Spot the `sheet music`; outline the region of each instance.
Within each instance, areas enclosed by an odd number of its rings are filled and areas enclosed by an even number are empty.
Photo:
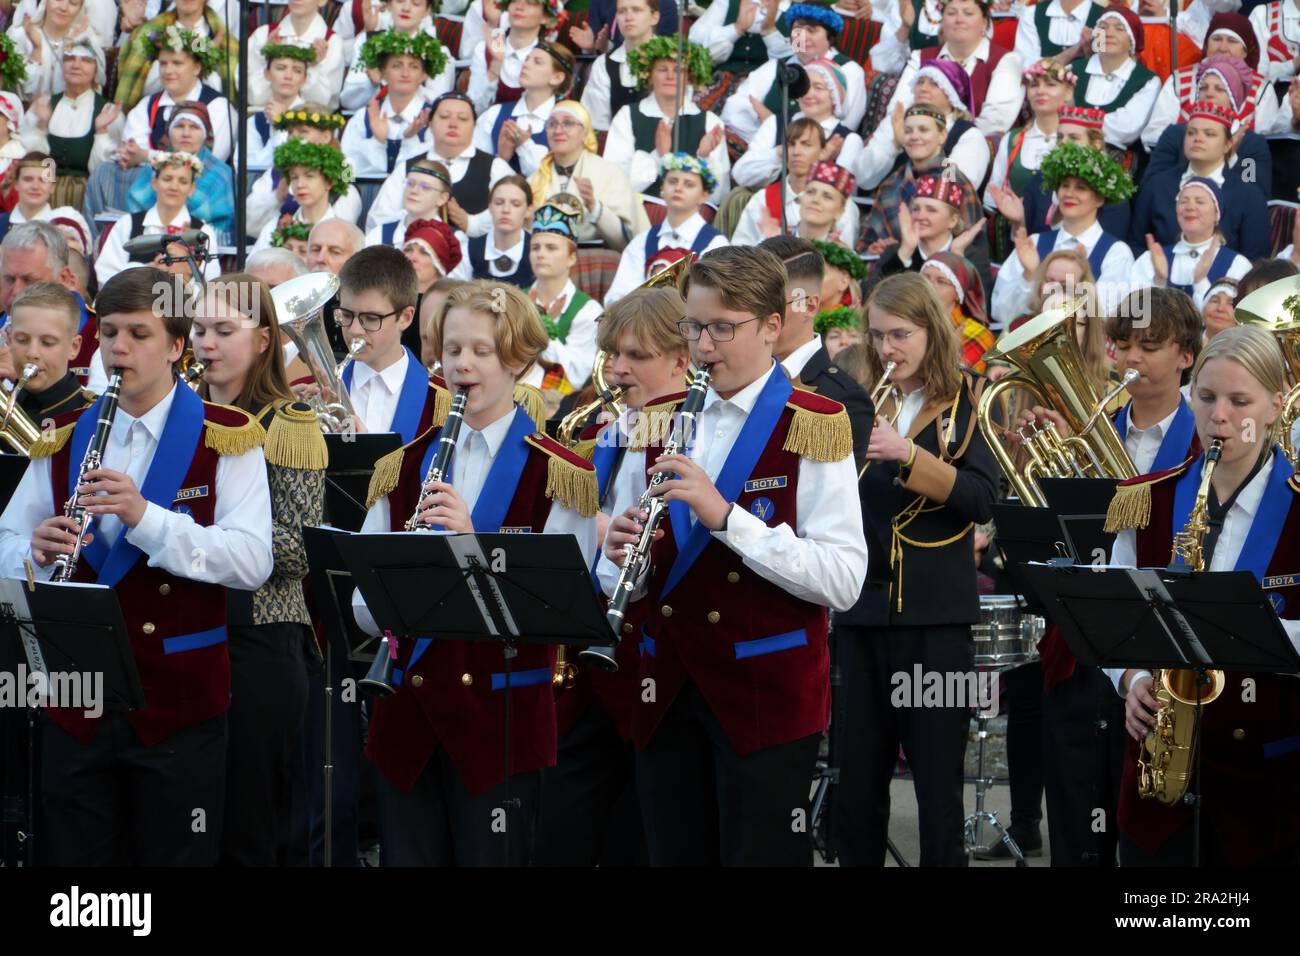
[[[48,670],[31,624],[32,619],[27,597],[26,580],[14,578],[0,579],[0,619],[9,622],[17,622],[20,637],[27,659],[29,671],[33,673],[39,672],[48,676]]]
[[[468,572],[489,570],[489,562],[475,535],[448,535],[447,541],[460,567]],[[494,577],[489,574],[482,576],[510,635],[520,637],[520,630],[506,601]],[[478,607],[483,620],[492,636],[501,636],[500,632],[479,585],[479,576],[471,573],[465,575],[465,580]]]

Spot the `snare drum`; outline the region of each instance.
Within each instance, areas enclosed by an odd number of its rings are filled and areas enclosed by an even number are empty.
[[[1045,623],[1042,618],[1031,615],[1022,615],[1016,597],[1012,595],[981,595],[980,600],[980,624],[972,625],[971,631],[974,642],[974,662],[977,667],[1006,667],[1026,663],[1037,658],[1037,643],[1044,631]]]

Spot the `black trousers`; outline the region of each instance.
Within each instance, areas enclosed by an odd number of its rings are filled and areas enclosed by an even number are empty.
[[[1039,833],[1042,816],[1044,789],[1043,719],[1043,675],[1041,662],[1036,660],[1000,674],[1000,683],[1005,688],[1004,701],[1008,711],[1007,716],[1006,745],[1011,805],[1010,829],[1017,838]]]
[[[1052,866],[1115,866],[1118,837],[1117,810],[1127,737],[1124,727],[1124,703],[1107,676],[1098,668],[1079,665],[1072,676],[1047,692],[1044,699],[1043,743],[1048,824]]]
[[[1153,854],[1135,845],[1124,833],[1119,832],[1118,849],[1121,866],[1127,868],[1162,867],[1191,867],[1196,856],[1193,846],[1193,826],[1190,822],[1173,835]],[[1214,821],[1212,804],[1203,804],[1199,853],[1199,865],[1203,867],[1220,868],[1229,866]],[[1251,864],[1250,868],[1292,868],[1300,866],[1300,847],[1293,846],[1277,849]]]
[[[227,720],[224,714],[184,729],[151,748],[142,744],[122,712],[106,711],[92,740],[84,745],[50,720],[44,721],[43,750],[44,843],[49,864],[57,866],[213,866],[219,858],[225,787]]]
[[[533,864],[543,866],[621,866],[646,865],[647,857],[635,782],[635,751],[633,745],[623,740],[599,700],[594,700],[570,730],[558,743],[557,765],[541,772],[541,799]]]
[[[842,866],[884,866],[890,811],[890,786],[901,745],[911,769],[917,801],[922,866],[967,866],[964,844],[964,758],[972,713],[968,706],[893,706],[894,675],[906,675],[910,682],[918,664],[923,673],[970,673],[974,667],[969,625],[938,625],[925,627],[836,627],[845,725],[832,833]]]
[[[381,840],[381,866],[524,866],[531,856],[540,787],[540,772],[520,773],[482,794],[471,795],[444,748],[437,750],[409,793],[398,789],[380,775],[378,786],[378,811]]]
[[[311,633],[309,627],[293,623],[272,623],[254,626],[231,626],[229,630],[232,694],[228,713],[229,741],[227,761],[225,819],[222,830],[221,863],[230,865],[273,866],[278,862],[280,837],[287,825],[292,764],[304,722],[307,699],[308,676],[304,652]]]
[[[636,755],[637,784],[651,865],[718,865],[811,866],[810,795],[820,735],[813,735],[741,756],[736,752],[702,694],[689,682],[668,710],[645,750]]]

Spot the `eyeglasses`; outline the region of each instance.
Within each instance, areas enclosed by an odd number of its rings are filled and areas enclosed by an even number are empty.
[[[688,341],[696,341],[700,339],[703,331],[707,330],[712,341],[716,343],[730,341],[734,339],[737,327],[759,320],[761,316],[735,323],[731,322],[718,322],[703,324],[690,320],[684,320],[677,323],[681,335]]]
[[[559,120],[551,119],[545,124],[544,129],[549,132],[553,131],[577,129],[583,128],[583,123],[572,120]]]
[[[355,321],[359,322],[364,331],[378,331],[382,326],[384,320],[397,315],[398,309],[385,314],[369,312],[358,313],[344,308],[335,308],[333,313],[336,325],[342,329],[346,329]]]
[[[880,346],[887,338],[891,345],[900,346],[907,342],[919,329],[904,330],[899,328],[885,332],[881,332],[877,330],[868,330],[868,335],[874,346]]]

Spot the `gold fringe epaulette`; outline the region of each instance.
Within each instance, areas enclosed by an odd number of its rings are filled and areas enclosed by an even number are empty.
[[[1193,459],[1189,459],[1182,466],[1153,474],[1132,482],[1119,484],[1108,508],[1104,529],[1108,533],[1117,533],[1125,530],[1146,528],[1150,522],[1152,503],[1152,486],[1167,479],[1182,476]]]
[[[265,456],[268,463],[276,466],[304,470],[322,470],[328,465],[328,449],[315,414],[309,405],[299,402],[284,401],[276,404],[274,411],[274,416],[266,430]]]
[[[793,410],[793,417],[783,446],[784,450],[814,461],[826,463],[839,461],[850,456],[853,451],[851,427],[847,413],[842,407],[836,412],[829,414],[813,411],[788,402],[787,406]]]
[[[560,503],[584,517],[593,517],[599,508],[599,493],[595,469],[568,460],[559,446],[551,446],[545,437],[528,436],[524,439],[528,444],[546,453],[549,458],[545,496]]]
[[[532,386],[517,383],[514,390],[514,401],[521,406],[533,421],[537,428],[541,430],[545,428],[547,417],[545,400],[540,390]]]
[[[204,423],[205,432],[204,441],[206,447],[222,456],[237,456],[264,445],[266,440],[266,432],[258,421],[249,416],[244,424],[232,426],[221,424],[208,419]]]
[[[446,422],[451,406],[453,396],[449,389],[441,386],[431,378],[430,387],[435,391],[432,426],[440,427]]]
[[[404,446],[378,459],[371,477],[367,492],[366,505],[367,511],[378,501],[388,496],[398,483],[405,450]]]
[[[70,438],[76,423],[74,422],[53,430],[45,429],[41,430],[40,437],[31,446],[29,452],[29,458],[34,459],[52,456],[63,448]]]
[[[629,421],[628,446],[631,451],[643,451],[652,444],[661,446],[666,443],[671,433],[674,417],[681,403],[680,397],[671,401],[647,406],[631,413]]]
[[[594,452],[598,443],[597,439],[592,439],[580,441],[572,446],[571,451],[588,461],[592,461],[594,457]]]

